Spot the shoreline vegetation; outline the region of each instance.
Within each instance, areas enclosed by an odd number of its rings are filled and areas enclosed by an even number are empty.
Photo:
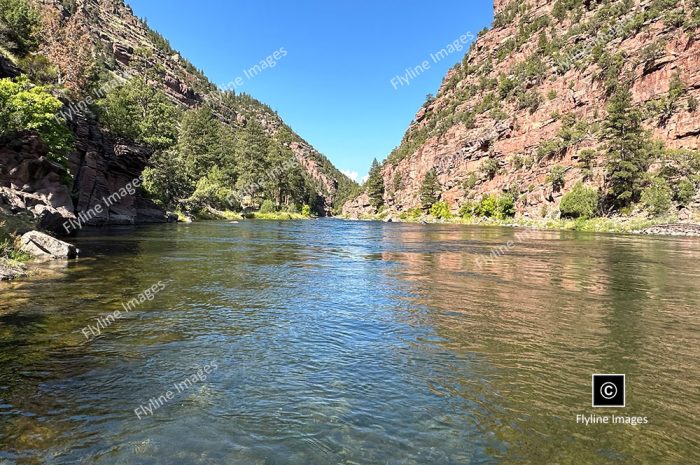
[[[218,220],[225,220],[236,221],[249,219],[268,220],[301,220],[318,218],[312,214],[311,209],[308,205],[304,205],[299,212],[295,209],[278,211],[272,208],[265,208],[258,211],[247,211],[243,212],[228,210],[220,210],[210,207],[206,207],[193,212],[183,212],[177,209],[173,214],[177,216],[178,222],[190,223],[195,221]]]
[[[458,216],[444,217],[440,218],[429,214],[419,215],[404,214],[399,216],[391,216],[387,212],[371,215],[362,215],[358,217],[343,215],[336,217],[353,221],[374,221],[419,224],[451,224],[490,227],[501,227],[524,228],[546,231],[573,231],[597,233],[624,234],[639,234],[681,236],[700,236],[700,222],[697,218],[691,222],[681,222],[675,217],[670,215],[656,218],[649,218],[642,215],[629,217],[598,217],[587,219],[566,219],[544,218],[536,219],[523,217],[502,219],[490,217]]]

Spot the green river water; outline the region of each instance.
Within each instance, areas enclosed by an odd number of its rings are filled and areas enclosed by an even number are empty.
[[[700,316],[700,239],[552,232],[527,232],[504,228],[320,221],[277,222],[214,222],[85,230],[73,241],[81,248],[81,258],[27,280],[0,284],[0,464],[507,464],[700,463]],[[591,374],[626,373],[626,408],[591,408]],[[646,416],[647,424],[581,424],[576,415]],[[118,309],[122,315],[103,324]]]

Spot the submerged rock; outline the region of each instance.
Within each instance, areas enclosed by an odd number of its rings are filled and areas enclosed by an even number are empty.
[[[21,277],[27,276],[26,269],[21,265],[12,263],[6,259],[0,258],[0,281],[6,280],[10,280]]]
[[[36,231],[30,231],[22,236],[20,240],[20,250],[28,253],[35,257],[41,258],[60,259],[71,259],[77,257],[79,250],[73,245],[57,239],[47,234]]]

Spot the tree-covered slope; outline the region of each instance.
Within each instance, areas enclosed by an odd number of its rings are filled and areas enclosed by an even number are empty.
[[[294,211],[308,203],[319,215],[327,214],[353,194],[356,185],[333,166],[331,162],[302,139],[269,107],[247,95],[218,89],[197,69],[172,48],[167,40],[134,15],[131,9],[120,0],[0,0],[0,55],[8,66],[21,71],[24,86],[37,87],[64,103],[55,124],[69,129],[74,135],[73,145],[61,153],[72,176],[70,181],[76,213],[90,210],[134,176],[143,176],[143,185],[137,194],[129,196],[95,218],[94,223],[138,221],[138,203],[153,201],[163,209],[197,211],[256,209],[271,202],[274,209]],[[26,124],[1,133],[5,141],[18,137],[23,131],[36,129]],[[6,80],[16,73],[4,72]]]

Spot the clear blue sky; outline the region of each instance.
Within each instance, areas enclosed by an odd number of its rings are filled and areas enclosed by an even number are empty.
[[[222,86],[240,77],[243,83],[236,91],[248,93],[275,109],[294,130],[328,157],[341,170],[358,173],[358,179],[365,175],[373,158],[383,160],[400,141],[408,125],[428,94],[436,92],[446,71],[462,59],[465,51],[454,53],[438,63],[432,61],[430,56],[468,32],[474,35],[493,20],[493,2],[488,0],[435,0],[427,1],[405,0],[201,0],[197,2],[182,0],[127,0],[138,17],[147,18],[149,25],[160,32],[196,66],[204,71],[214,83]],[[244,71],[282,48],[288,53],[275,66],[252,78],[247,78]],[[392,86],[391,79],[421,64],[425,60],[430,61],[430,68],[405,85]]]

